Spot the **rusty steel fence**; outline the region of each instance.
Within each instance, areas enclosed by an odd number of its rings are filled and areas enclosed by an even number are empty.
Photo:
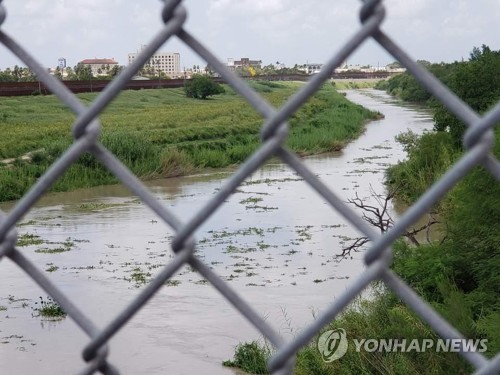
[[[84,106],[63,84],[49,74],[25,48],[0,29],[0,42],[36,73],[39,78],[76,116],[72,129],[74,142],[17,203],[8,214],[0,212],[0,259],[9,258],[56,301],[89,338],[87,346],[82,349],[83,360],[81,374],[118,374],[120,363],[112,364],[108,359],[108,342],[182,266],[188,264],[224,296],[277,350],[267,365],[272,374],[292,374],[296,352],[308,343],[372,282],[380,280],[425,321],[442,338],[451,339],[464,337],[390,269],[393,242],[412,224],[435,204],[475,166],[482,165],[500,181],[500,162],[492,156],[493,128],[500,119],[500,103],[481,117],[424,68],[407,55],[403,48],[380,29],[386,11],[381,0],[367,0],[362,3],[360,14],[361,25],[348,41],[326,62],[320,73],[316,75],[280,108],[274,108],[222,63],[184,27],[187,13],[180,0],[166,0],[162,9],[163,27],[134,61],[102,91],[89,107]],[[365,41],[372,38],[393,56],[438,100],[468,126],[464,141],[467,152],[432,186],[421,197],[387,233],[381,235],[368,225],[290,151],[284,145],[289,129],[287,121],[320,87],[331,75],[332,71],[344,61]],[[366,270],[307,327],[289,342],[285,342],[280,336],[241,295],[213,272],[194,252],[197,242],[193,235],[197,230],[224,202],[242,182],[274,155],[287,164],[354,227],[373,242],[364,255]],[[181,222],[174,212],[159,202],[134,174],[98,141],[101,130],[99,115],[120,92],[130,79],[165,42],[175,35],[208,63],[215,71],[262,115],[263,123],[261,130],[262,145],[227,180],[219,191],[186,222]],[[90,152],[169,226],[176,232],[170,246],[174,257],[149,284],[140,291],[139,295],[104,328],[99,329],[85,312],[74,305],[71,298],[47,278],[41,269],[27,258],[16,247],[17,234],[16,225],[50,187],[85,152]],[[500,373],[500,353],[490,360],[478,352],[468,352],[461,344],[460,354],[479,374]],[[6,18],[6,7],[0,3],[0,26]]]
[[[3,82],[0,86],[0,96],[27,96],[35,94],[40,94],[45,95],[52,94],[43,82],[34,81],[32,82]],[[121,89],[126,90],[157,89],[166,88],[175,88],[184,87],[185,83],[191,79],[177,78],[165,80],[135,80],[129,81]],[[102,92],[110,82],[109,80],[93,80],[89,81],[63,81],[64,85],[73,93],[94,92]],[[350,79],[354,80],[361,79],[382,79],[391,77],[395,73],[383,72],[348,72],[332,73],[331,79]],[[274,75],[260,75],[244,77],[244,79],[249,80],[280,81],[307,81],[311,76],[304,74],[276,74]],[[213,81],[219,83],[226,83],[220,78],[212,77]]]

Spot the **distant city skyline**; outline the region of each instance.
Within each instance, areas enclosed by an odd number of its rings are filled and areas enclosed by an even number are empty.
[[[292,0],[184,0],[189,15],[184,27],[226,63],[228,58],[246,57],[263,61],[264,65],[279,62],[288,66],[307,63],[325,63],[360,27],[358,17],[361,1],[337,0],[334,4],[326,0],[299,2]],[[5,0],[1,4],[7,9],[7,17],[1,28],[23,46],[45,67],[57,67],[59,57],[64,57],[71,68],[83,59],[96,58],[115,59],[121,65],[127,65],[128,54],[137,51],[142,44],[148,44],[162,26],[160,17],[162,1],[148,0],[139,3],[125,0],[102,1],[95,0]],[[500,0],[478,0],[474,2],[463,0],[434,2],[430,0],[399,1],[386,0],[387,16],[381,28],[415,58],[435,62],[450,62],[468,58],[473,47],[485,44],[494,49],[500,49],[500,35],[495,32],[500,14]],[[395,60],[373,41],[367,41],[346,61],[350,64],[382,66]],[[159,52],[179,52],[181,57],[181,69],[207,64],[175,37],[160,48]],[[2,46],[0,50],[0,69],[24,64]]]

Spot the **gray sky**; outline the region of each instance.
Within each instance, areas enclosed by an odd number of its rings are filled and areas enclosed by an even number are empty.
[[[189,15],[185,27],[221,59],[247,57],[262,60],[264,64],[282,62],[289,66],[308,62],[323,63],[359,28],[358,14],[362,2],[355,0],[183,0]],[[128,53],[135,52],[141,44],[147,44],[162,26],[160,15],[162,2],[158,0],[5,0],[1,3],[7,10],[7,18],[1,28],[19,42],[46,67],[56,67],[58,57],[66,57],[69,67],[86,58],[113,58],[125,66]],[[386,0],[387,16],[382,28],[388,33],[415,58],[435,62],[467,59],[472,47],[487,44],[493,49],[500,50],[500,0]],[[349,63],[384,65],[394,60],[375,43],[368,41],[349,59]],[[181,66],[190,67],[194,64],[205,65],[203,60],[175,39],[166,43],[160,50],[181,53]],[[9,51],[0,45],[0,69],[22,63]]]

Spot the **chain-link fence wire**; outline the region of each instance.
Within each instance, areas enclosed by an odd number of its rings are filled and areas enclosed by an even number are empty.
[[[81,353],[85,362],[80,374],[119,374],[118,366],[108,362],[108,342],[182,266],[188,264],[224,296],[277,350],[267,365],[273,374],[292,374],[296,351],[306,345],[371,283],[380,280],[393,291],[441,337],[447,339],[465,338],[391,270],[392,244],[412,224],[435,204],[475,166],[482,165],[500,181],[500,163],[490,152],[493,142],[493,128],[500,119],[500,103],[481,117],[423,67],[417,63],[380,28],[385,16],[385,9],[381,0],[364,0],[360,12],[361,26],[353,35],[326,63],[320,73],[313,77],[279,109],[274,108],[224,65],[203,45],[184,28],[187,13],[180,0],[165,0],[162,11],[163,27],[136,59],[114,79],[89,107],[84,106],[64,85],[51,75],[20,45],[0,28],[0,42],[37,74],[38,78],[77,116],[72,128],[75,141],[31,188],[7,215],[0,211],[0,259],[8,257],[53,298],[91,340]],[[408,70],[420,83],[430,93],[468,126],[463,142],[468,151],[432,186],[420,198],[389,231],[381,235],[368,225],[306,167],[296,155],[284,146],[289,128],[287,121],[329,78],[333,71],[365,41],[372,37]],[[214,213],[245,179],[258,169],[273,155],[282,159],[354,227],[373,242],[365,255],[366,270],[316,319],[290,342],[285,342],[280,336],[244,299],[195,255],[196,241],[193,236],[197,229]],[[133,173],[99,142],[101,127],[98,116],[120,92],[124,86],[162,45],[175,35],[208,63],[216,72],[260,113],[264,120],[261,130],[262,145],[227,180],[221,190],[185,223],[180,221],[173,212],[158,201]],[[91,318],[73,304],[72,300],[47,278],[42,271],[16,248],[17,235],[16,224],[69,167],[85,152],[90,152],[133,193],[176,232],[171,247],[175,256],[163,269],[111,323],[102,329],[98,329]],[[477,374],[500,373],[500,353],[490,360],[477,352],[468,352],[461,342],[460,355],[474,367]],[[6,17],[6,10],[0,1],[0,27]]]

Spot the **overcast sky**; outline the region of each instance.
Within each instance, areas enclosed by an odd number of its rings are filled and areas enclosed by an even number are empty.
[[[183,0],[189,14],[185,27],[198,38],[221,59],[246,57],[262,60],[264,64],[282,62],[289,66],[305,63],[324,63],[359,27],[358,14],[362,2],[352,0]],[[7,10],[7,19],[1,27],[25,47],[46,67],[56,67],[58,57],[65,57],[69,67],[86,58],[113,58],[123,65],[127,63],[127,53],[136,52],[141,44],[147,44],[162,26],[160,15],[162,4],[160,0],[5,0],[1,3]],[[500,49],[500,0],[386,0],[387,16],[382,28],[387,32],[415,58],[435,62],[467,59],[471,49],[484,43],[496,50]],[[365,43],[347,62],[354,64],[384,65],[395,60],[372,41]],[[204,61],[181,44],[176,38],[162,46],[160,51],[181,52],[181,67],[190,67],[194,64],[205,66]],[[1,45],[0,50],[0,69],[22,63]]]

